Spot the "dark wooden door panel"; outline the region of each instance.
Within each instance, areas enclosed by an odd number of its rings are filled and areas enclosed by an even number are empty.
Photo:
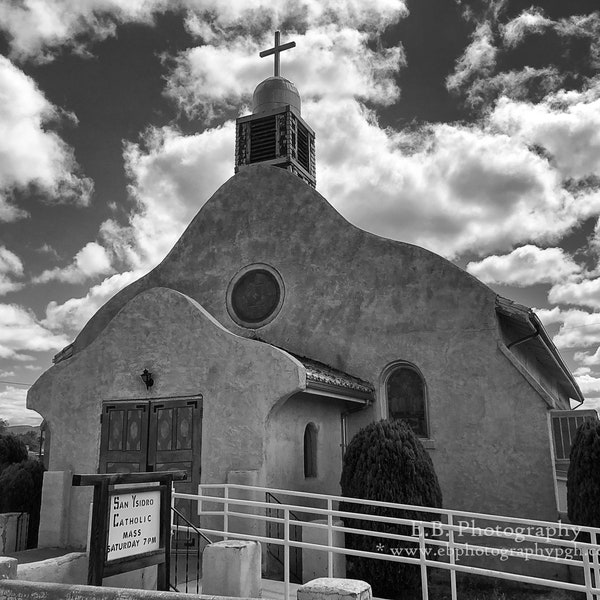
[[[99,473],[171,470],[185,470],[188,474],[188,480],[175,483],[175,490],[187,493],[196,493],[200,479],[201,449],[202,397],[191,399],[179,399],[155,401],[139,401],[104,403],[102,410],[102,423]]]
[[[185,470],[189,476],[186,481],[175,482],[175,490],[184,493],[197,493],[200,476],[201,432],[202,403],[200,399],[180,399],[182,400],[159,401],[151,403],[151,411],[149,433],[148,457],[149,463],[157,470]],[[183,501],[177,501],[176,506],[188,519],[193,516],[188,507],[189,502]]]
[[[148,421],[149,413],[149,406],[147,402],[120,402],[116,403],[104,404],[102,412],[101,445],[99,471],[104,473],[121,472],[142,472],[147,470]]]

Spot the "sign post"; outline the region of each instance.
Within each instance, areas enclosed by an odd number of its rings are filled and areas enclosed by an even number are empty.
[[[171,521],[171,505],[172,482],[187,479],[186,471],[170,471],[165,472],[97,474],[73,475],[73,486],[94,486],[88,577],[88,585],[101,586],[105,577],[158,564],[157,590],[165,591],[169,589]]]

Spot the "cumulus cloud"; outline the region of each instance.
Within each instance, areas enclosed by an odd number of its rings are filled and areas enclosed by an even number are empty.
[[[542,323],[545,327],[559,323],[562,323],[563,319],[563,313],[560,307],[556,306],[550,309],[533,309],[536,314],[540,319]]]
[[[548,296],[549,302],[557,304],[565,304],[583,306],[591,308],[600,308],[600,278],[588,279],[577,282],[567,282],[555,285],[550,290]]]
[[[544,12],[540,7],[532,7],[517,16],[501,27],[503,42],[509,48],[518,45],[528,35],[542,33],[548,28],[553,26],[554,22],[545,16]]]
[[[45,317],[39,324],[48,330],[74,333],[78,332],[100,307],[119,291],[140,277],[143,273],[139,271],[130,271],[113,275],[97,285],[91,287],[84,297],[70,299],[63,303],[53,301],[48,304]],[[64,340],[57,348],[62,348],[68,343],[63,335],[59,335],[60,339]]]
[[[497,53],[497,49],[494,43],[493,35],[490,23],[484,22],[477,27],[472,35],[472,40],[458,60],[454,71],[446,80],[447,88],[452,91],[457,92],[477,81],[483,78],[488,78],[493,72],[496,66]]]
[[[66,337],[59,333],[54,333],[36,319],[35,315],[24,307],[14,304],[0,304],[0,358],[9,358],[15,360],[31,360],[27,352],[39,352],[59,349],[65,346],[68,342]]]
[[[559,349],[574,348],[587,348],[600,345],[600,312],[589,312],[577,309],[562,310],[559,306],[551,309],[536,309],[535,312],[545,326],[554,325],[560,325],[557,335],[554,336],[553,341]]]
[[[493,105],[495,100],[504,97],[512,100],[531,101],[540,101],[550,93],[559,90],[564,81],[566,75],[560,72],[556,67],[552,66],[537,68],[526,66],[519,70],[504,71],[493,75],[477,77],[466,90],[465,95],[466,103],[472,107],[488,107]]]
[[[373,114],[354,100],[343,103],[321,103],[307,108],[308,119],[317,132],[328,131],[324,139],[318,139],[320,164],[318,184],[323,194],[352,222],[377,234],[422,245],[450,258],[468,251],[480,253],[509,249],[520,243],[556,241],[577,222],[582,206],[561,187],[561,180],[548,162],[519,141],[474,127],[439,124],[420,130],[414,152],[406,149],[415,139],[379,127]]]
[[[71,265],[64,268],[56,268],[45,271],[33,279],[33,283],[44,283],[54,280],[69,283],[81,283],[89,279],[112,272],[111,260],[107,250],[96,242],[90,242],[77,253]]]
[[[581,268],[562,248],[550,248],[542,249],[532,245],[526,245],[516,249],[509,254],[500,256],[494,255],[486,257],[481,261],[468,263],[466,270],[486,283],[508,285],[524,287],[541,283],[553,283],[562,281],[581,272]]]
[[[31,58],[40,61],[51,60],[53,51],[60,46],[70,47],[81,53],[86,52],[81,40],[82,33],[92,40],[103,39],[115,33],[115,27],[118,22],[150,22],[155,11],[164,11],[169,3],[165,0],[95,0],[74,4],[66,0],[57,0],[50,3],[33,0],[25,0],[21,2],[0,3],[0,25],[10,36],[12,56],[20,59]]]
[[[4,246],[0,246],[0,272],[7,273],[13,273],[19,275],[23,275],[23,266],[22,262],[18,256],[9,250]]]
[[[23,274],[23,264],[19,257],[4,246],[0,246],[0,295],[3,295],[9,292],[23,288],[23,284],[14,280],[14,277],[21,277]]]
[[[600,67],[600,12],[594,12],[586,15],[574,15],[568,18],[562,19],[556,23],[555,29],[558,34],[563,37],[569,37],[582,38],[587,40],[589,44],[589,54],[592,67],[596,68]]]
[[[242,2],[223,2],[219,0],[91,0],[75,3],[65,0],[55,0],[51,3],[24,0],[23,2],[0,4],[0,26],[10,35],[12,56],[20,59],[33,58],[39,61],[50,60],[59,47],[69,47],[80,53],[88,53],[85,42],[96,41],[114,35],[118,24],[135,22],[151,23],[156,15],[170,11],[187,11],[188,29],[206,39],[240,25],[272,29],[272,25],[290,21],[303,28],[339,22],[354,28],[363,27],[379,31],[408,13],[404,0],[376,0],[366,3],[360,0],[300,0],[294,3],[268,0],[246,0]]]
[[[352,28],[367,29],[379,32],[389,25],[408,15],[406,4],[403,0],[374,0],[370,3],[359,0],[302,0],[293,3],[269,0],[249,0],[242,2],[223,3],[218,0],[206,0],[202,3],[192,0],[185,5],[193,15],[214,16],[213,26],[221,31],[230,25],[243,23],[247,26],[259,25],[269,21],[276,23],[290,20],[303,28],[309,27],[318,27],[332,23],[340,23]]]
[[[45,194],[49,201],[60,203],[68,202],[83,205],[88,204],[93,186],[91,181],[81,176],[71,148],[55,133],[48,129],[49,124],[59,118],[57,109],[46,99],[33,80],[17,68],[5,57],[0,57],[0,220],[13,221],[28,215],[25,211],[15,206],[11,201],[13,191],[17,188],[36,187]]]
[[[367,45],[373,33],[332,25],[312,28],[305,33],[292,35],[298,50],[285,56],[285,77],[293,81],[301,92],[302,98],[311,100],[331,98],[340,100],[352,98],[388,105],[398,98],[399,90],[392,76],[404,63],[404,57],[400,46],[374,51]],[[238,109],[244,100],[248,100],[257,83],[270,74],[271,63],[261,63],[257,58],[259,50],[270,46],[272,42],[266,33],[260,41],[250,37],[239,37],[233,40],[220,39],[220,45],[206,45],[193,48],[180,55],[167,85],[167,91],[188,113],[199,111],[209,119],[229,110]]]
[[[466,14],[476,25],[472,41],[456,63],[454,71],[447,79],[446,83],[449,90],[464,97],[466,105],[484,114],[503,96],[516,100],[532,100],[538,103],[547,94],[559,91],[566,84],[569,88],[577,81],[579,86],[592,78],[600,63],[600,13],[596,12],[585,15],[577,15],[555,21],[547,17],[542,8],[532,6],[503,24],[502,19],[505,13],[503,3],[499,3],[499,10],[486,10],[478,14],[470,13]],[[547,65],[539,64],[544,55],[534,51],[535,63],[528,63],[528,55],[517,47],[534,36],[548,36],[549,35]],[[563,52],[557,53],[557,38],[563,47]],[[510,70],[502,70],[503,65],[512,65]],[[543,41],[537,40],[540,48]]]
[[[594,353],[584,352],[575,352],[574,356],[574,360],[586,366],[587,367],[595,365],[600,365],[600,347],[598,347]]]
[[[6,386],[0,393],[0,417],[8,421],[9,425],[39,425],[43,418],[36,412],[25,408],[27,389],[15,386]]]
[[[600,97],[591,100],[584,92],[573,92],[568,93],[562,92],[548,96],[542,103],[518,102],[505,98],[501,98],[490,117],[490,124],[498,130],[524,142],[541,146],[551,155],[553,162],[563,177],[581,178],[600,172]]]
[[[102,242],[120,262],[128,268],[147,269],[156,265],[168,252],[187,226],[192,218],[207,200],[233,173],[232,146],[235,136],[233,122],[227,122],[222,126],[206,130],[200,134],[187,136],[170,127],[149,130],[142,144],[127,143],[124,154],[126,170],[131,180],[130,192],[136,202],[136,208],[129,216],[128,225],[121,225],[113,220],[106,220],[101,227]]]
[[[46,243],[43,244],[43,245],[38,248],[37,247],[37,252],[44,254],[47,254],[51,256],[56,259],[59,259],[60,257],[58,253],[55,248]]]
[[[600,396],[600,378],[593,375],[589,369],[579,369],[574,372],[575,378],[584,396]],[[585,408],[592,407],[586,402]]]

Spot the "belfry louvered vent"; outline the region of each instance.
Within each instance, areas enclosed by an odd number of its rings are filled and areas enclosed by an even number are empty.
[[[315,134],[290,105],[274,109],[272,113],[267,115],[250,115],[238,118],[236,129],[235,172],[247,165],[256,164],[268,165],[285,169],[295,174],[313,187],[315,186]]]
[[[298,123],[298,160],[301,166],[308,172],[310,172],[310,144],[308,131],[306,129],[301,123]]]
[[[269,160],[276,158],[276,120],[274,116],[264,118],[255,120],[250,123],[250,162],[254,163],[262,161]]]

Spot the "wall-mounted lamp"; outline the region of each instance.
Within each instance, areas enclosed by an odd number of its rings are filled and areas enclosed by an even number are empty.
[[[148,390],[154,383],[154,381],[152,377],[152,373],[150,372],[146,369],[145,368],[143,372],[140,376],[142,379]]]

